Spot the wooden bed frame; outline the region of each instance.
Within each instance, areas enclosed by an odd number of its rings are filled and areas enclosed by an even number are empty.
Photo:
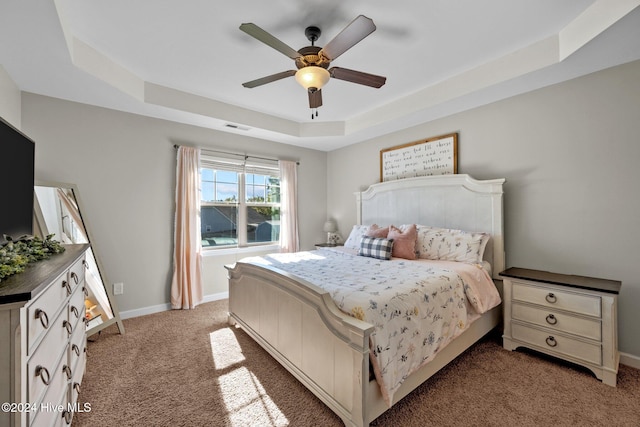
[[[340,311],[327,292],[316,286],[278,269],[239,262],[227,267],[229,276],[229,323],[240,326],[258,343],[341,418],[347,426],[366,426],[388,409],[376,381],[369,381],[369,337],[373,330],[372,325],[354,318]],[[398,225],[411,223],[491,233],[492,239],[485,252],[485,258],[492,263],[492,274],[495,280],[505,267],[503,229],[502,186],[504,179],[477,181],[467,175],[442,175],[390,181],[373,185],[365,191],[356,193],[358,224]],[[500,323],[500,305],[481,316],[463,333],[438,353],[434,359],[409,377],[394,395],[394,404],[417,387]]]

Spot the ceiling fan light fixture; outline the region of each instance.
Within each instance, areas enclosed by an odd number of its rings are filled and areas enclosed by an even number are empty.
[[[295,78],[298,83],[307,90],[312,89],[319,90],[329,81],[330,77],[330,73],[324,68],[316,66],[307,66],[298,70],[295,75]]]

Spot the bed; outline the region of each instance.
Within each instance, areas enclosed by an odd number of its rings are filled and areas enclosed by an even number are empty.
[[[286,269],[287,259],[275,257],[267,260],[246,259],[229,266],[229,322],[243,328],[247,333],[332,410],[349,426],[366,426],[496,326],[500,320],[500,305],[496,305],[481,314],[474,315],[472,323],[461,325],[458,332],[423,363],[408,375],[400,374],[402,380],[386,390],[373,377],[371,370],[380,375],[379,347],[375,343],[378,325],[360,319],[369,317],[344,313],[344,300],[335,301],[336,291],[323,289],[317,277],[303,276],[299,271]],[[504,254],[502,193],[503,179],[477,181],[467,175],[458,174],[404,179],[375,184],[364,191],[355,193],[357,218],[355,229],[359,226],[416,224],[449,230],[462,230],[490,235],[478,264],[482,263],[493,278],[497,279],[505,264]],[[332,253],[323,250],[281,255],[316,260],[321,258],[348,257],[347,251]],[[385,264],[368,257],[364,265]]]

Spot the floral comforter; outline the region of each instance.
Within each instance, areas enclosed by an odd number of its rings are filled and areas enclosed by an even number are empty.
[[[293,253],[273,254],[261,257],[246,258],[240,261],[270,266],[300,277],[329,292],[339,308],[344,312],[375,326],[370,343],[372,365],[384,398],[390,406],[394,394],[406,377],[429,361],[453,339],[465,330],[479,315],[499,304],[500,297],[488,273],[481,266],[455,262],[422,260],[412,261],[396,258],[386,261],[360,256],[346,250],[322,250]]]

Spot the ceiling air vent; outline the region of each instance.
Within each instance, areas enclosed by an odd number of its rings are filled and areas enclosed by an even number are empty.
[[[238,125],[230,123],[226,123],[224,126],[228,128],[235,129],[239,130],[246,131],[250,130],[250,128],[245,126]]]

